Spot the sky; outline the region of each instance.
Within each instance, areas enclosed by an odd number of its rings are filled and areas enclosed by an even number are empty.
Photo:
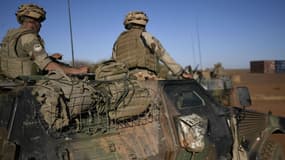
[[[203,69],[208,68],[212,68],[214,64],[221,62],[225,68],[250,68],[250,61],[263,60],[285,60],[285,0],[70,0],[71,21],[74,53],[75,60],[86,61],[92,63],[96,63],[101,61],[110,59],[112,52],[112,48],[115,41],[124,28],[123,24],[124,18],[129,11],[143,11],[148,15],[149,19],[146,29],[161,42],[164,47],[177,63],[181,64],[183,67],[189,65],[198,66]],[[40,35],[44,39],[46,51],[50,54],[55,53],[62,53],[64,61],[69,62],[72,60],[72,54],[68,10],[68,0],[1,0],[0,13],[0,39],[2,40],[8,29],[19,27],[15,16],[18,6],[25,3],[32,3],[42,6],[47,12],[47,19],[42,24]]]

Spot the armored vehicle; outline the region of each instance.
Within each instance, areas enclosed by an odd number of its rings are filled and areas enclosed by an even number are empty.
[[[238,89],[241,105],[237,107],[225,107],[219,103],[195,80],[183,80],[137,81],[128,76],[119,76],[109,79],[97,74],[95,79],[85,81],[95,89],[93,96],[96,100],[92,107],[82,109],[77,115],[71,116],[71,108],[66,108],[70,120],[67,126],[59,127],[53,127],[47,124],[40,111],[41,105],[32,92],[37,83],[33,77],[22,78],[20,82],[6,80],[1,82],[0,125],[0,159],[42,160],[53,159],[66,160],[89,159],[104,160],[151,159],[155,160],[218,159],[284,159],[282,147],[268,138],[274,133],[285,133],[285,118],[274,116],[270,114],[259,113],[245,109],[244,107],[250,106],[251,101],[245,86]],[[62,109],[58,109],[55,116],[60,118]]]

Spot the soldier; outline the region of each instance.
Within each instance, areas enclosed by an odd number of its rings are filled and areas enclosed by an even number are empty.
[[[36,85],[33,88],[33,93],[38,101],[41,105],[40,112],[43,118],[50,128],[60,129],[65,126],[69,125],[70,119],[75,117],[81,113],[81,111],[88,110],[94,102],[91,96],[94,91],[94,88],[79,80],[72,77],[66,76],[66,74],[82,74],[87,73],[89,67],[73,68],[67,65],[59,62],[55,59],[61,59],[61,54],[55,54],[49,57],[45,50],[43,41],[39,35],[39,32],[41,28],[41,24],[46,18],[46,13],[44,9],[34,4],[22,4],[16,13],[17,19],[20,24],[19,29],[11,29],[3,39],[0,52],[1,62],[1,71],[6,77],[14,79],[20,76],[26,76],[43,74],[43,71],[49,71],[42,80],[38,80]],[[82,104],[86,104],[83,107]]]
[[[225,74],[224,68],[220,62],[216,64],[214,64],[214,68],[212,72],[212,76],[215,78],[220,78],[226,75]]]
[[[146,31],[146,25],[148,21],[148,17],[144,12],[138,11],[129,12],[126,16],[123,24],[124,24],[126,31],[122,32],[114,44],[113,49],[112,58],[117,61],[125,63],[128,67],[130,71],[136,78],[141,80],[152,79],[158,79],[157,74],[158,74],[159,60],[163,62],[172,73],[173,75],[185,78],[191,78],[191,75],[184,72],[183,68],[172,59],[167,52],[156,38]]]
[[[15,78],[22,75],[33,75],[38,74],[42,71],[62,70],[65,74],[75,74],[86,73],[88,69],[87,67],[78,68],[72,68],[65,65],[59,64],[52,60],[53,59],[61,58],[61,54],[56,54],[50,57],[48,55],[44,47],[44,42],[38,34],[41,28],[41,24],[46,18],[46,13],[44,9],[36,5],[32,4],[22,4],[18,9],[16,13],[17,20],[20,24],[20,27],[16,29],[12,29],[8,31],[2,42],[1,51],[1,69],[4,75],[10,78]]]

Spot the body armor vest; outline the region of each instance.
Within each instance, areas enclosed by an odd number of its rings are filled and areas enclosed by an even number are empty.
[[[149,47],[145,46],[145,45],[141,36],[142,32],[142,30],[138,29],[132,29],[122,33],[119,37],[116,43],[117,46],[116,51],[116,60],[119,62],[125,63],[128,67],[130,69],[146,69],[151,71],[157,73],[158,58],[157,57],[151,50]]]
[[[15,78],[21,75],[31,75],[38,74],[39,70],[39,69],[36,64],[32,61],[30,55],[29,57],[28,53],[22,52],[17,52],[21,49],[20,48],[18,44],[19,39],[22,35],[30,33],[35,33],[34,31],[25,29],[23,28],[18,28],[20,29],[15,29],[9,30],[7,34],[4,38],[2,42],[0,50],[1,68],[2,73],[6,76],[10,78]]]

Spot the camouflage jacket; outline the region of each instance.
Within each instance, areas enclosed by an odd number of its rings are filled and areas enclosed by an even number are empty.
[[[14,78],[21,75],[26,75],[39,74],[39,72],[45,68],[47,64],[51,62],[44,48],[44,44],[41,38],[36,32],[21,27],[17,29],[12,29],[8,31],[2,42],[0,51],[1,63],[1,70],[7,77]]]

